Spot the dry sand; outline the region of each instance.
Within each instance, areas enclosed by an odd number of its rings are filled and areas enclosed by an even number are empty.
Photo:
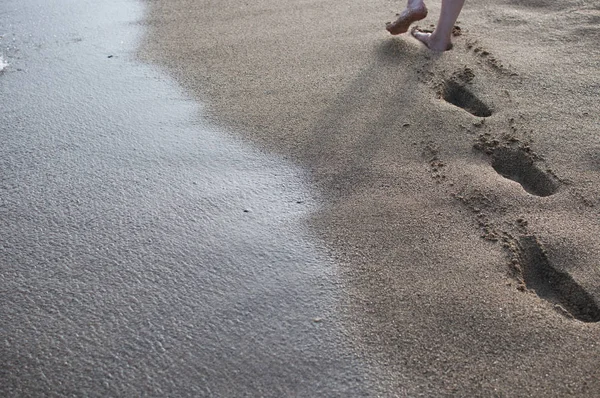
[[[337,256],[346,286],[346,325],[359,353],[370,361],[389,395],[536,396],[600,396],[600,82],[600,6],[596,0],[539,0],[467,1],[457,25],[461,28],[453,50],[442,55],[433,54],[409,36],[391,37],[383,28],[404,5],[399,1],[257,1],[149,0],[148,31],[141,57],[164,66],[193,95],[206,104],[205,110],[215,122],[268,150],[289,158],[310,171],[314,182],[327,199],[321,212],[309,221]],[[430,16],[419,25],[434,24],[439,13],[439,1],[429,1]]]

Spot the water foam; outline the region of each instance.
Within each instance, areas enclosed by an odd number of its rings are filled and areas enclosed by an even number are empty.
[[[0,56],[0,72],[2,72],[8,65],[9,64],[5,62],[1,54]]]

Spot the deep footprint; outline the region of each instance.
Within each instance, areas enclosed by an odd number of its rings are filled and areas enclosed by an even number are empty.
[[[453,80],[448,80],[443,86],[440,94],[444,100],[467,111],[475,116],[482,117],[488,117],[492,115],[491,109],[484,103],[480,100],[463,85]]]
[[[499,148],[493,151],[492,160],[492,167],[500,174],[504,177],[520,183],[527,192],[534,195],[543,197],[552,195],[558,191],[559,183],[553,175],[539,169],[529,155],[524,151],[520,149],[508,148]]]
[[[524,280],[527,288],[534,290],[539,297],[553,303],[562,305],[574,318],[584,322],[600,322],[600,309],[590,294],[574,281],[570,275],[553,267],[548,260],[546,253],[541,245],[534,236],[524,236],[519,241],[521,251],[522,271]]]

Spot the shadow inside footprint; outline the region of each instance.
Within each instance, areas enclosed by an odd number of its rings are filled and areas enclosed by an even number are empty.
[[[473,94],[463,85],[453,80],[449,80],[442,86],[441,95],[444,100],[467,111],[475,116],[482,117],[488,117],[492,115],[492,112],[490,108]]]
[[[506,148],[497,148],[492,155],[492,167],[500,174],[504,177],[520,183],[527,192],[534,195],[543,197],[552,195],[558,191],[559,183],[553,175],[539,169],[529,155],[524,151],[520,149]]]
[[[600,322],[600,309],[592,296],[576,283],[568,273],[556,269],[549,262],[545,251],[535,236],[524,236],[519,241],[521,252],[522,267],[523,277],[527,288],[534,290],[539,297],[556,304],[560,304],[575,318],[584,322]]]

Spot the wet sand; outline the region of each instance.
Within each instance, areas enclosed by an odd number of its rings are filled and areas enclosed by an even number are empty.
[[[178,85],[155,66],[140,63],[136,58],[143,4],[135,1],[46,0],[9,0],[0,4],[0,54],[8,64],[0,76],[0,397],[84,396],[88,397],[333,396],[349,396],[373,391],[364,361],[353,352],[339,317],[341,280],[324,248],[302,221],[318,207],[318,194],[306,184],[305,171],[276,155],[268,154],[206,122],[198,102],[184,94]]]
[[[385,22],[392,20],[403,4],[397,1],[291,2],[264,0],[243,3],[232,1],[161,0],[149,2],[148,33],[140,56],[164,67],[189,93],[206,102],[208,116],[225,129],[303,166],[325,198],[321,212],[307,221],[335,253],[345,286],[345,327],[349,329],[357,351],[372,362],[387,390],[385,396],[446,395],[477,396],[590,396],[600,394],[600,322],[600,238],[600,130],[598,73],[600,54],[598,47],[600,8],[594,1],[503,1],[492,4],[482,0],[468,1],[459,20],[453,50],[442,55],[432,53],[407,35],[392,37],[385,30]],[[439,2],[429,2],[429,16],[419,24],[425,28],[437,21]]]

